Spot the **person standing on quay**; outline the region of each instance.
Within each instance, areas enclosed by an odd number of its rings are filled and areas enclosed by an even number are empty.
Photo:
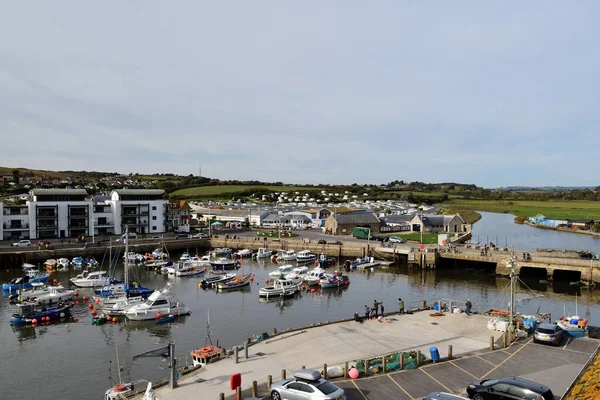
[[[470,299],[467,299],[465,306],[466,306],[465,312],[467,316],[470,316],[472,307],[472,303],[471,303]]]
[[[367,305],[363,306],[365,307],[365,319],[367,319],[368,320],[370,316],[369,313],[370,315],[370,310],[368,306]]]
[[[378,310],[379,302],[378,304],[377,300],[374,300],[373,306],[374,316],[376,320],[378,316]]]
[[[380,314],[382,318],[384,315],[384,305],[382,301],[381,303],[379,303],[381,311],[380,309]]]
[[[404,302],[400,297],[398,300],[399,309],[399,313],[403,315],[404,313]]]

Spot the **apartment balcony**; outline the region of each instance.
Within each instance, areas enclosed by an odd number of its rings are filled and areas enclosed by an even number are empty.
[[[94,222],[94,228],[115,227],[114,222],[107,221],[103,223]]]
[[[28,209],[26,208],[13,209],[9,208],[5,208],[3,211],[3,215],[28,215]]]
[[[37,227],[38,230],[50,230],[57,229],[57,224],[38,224]]]
[[[28,230],[29,228],[29,224],[23,224],[17,225],[5,224],[4,223],[3,228],[5,231],[18,230]]]
[[[37,216],[38,219],[55,219],[57,218],[57,214],[55,213],[38,213]]]

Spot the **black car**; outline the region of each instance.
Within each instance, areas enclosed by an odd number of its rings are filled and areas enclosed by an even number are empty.
[[[326,240],[322,239],[318,241],[318,244],[326,244],[327,243]]]
[[[466,400],[467,398],[449,393],[443,392],[434,392],[425,396],[423,400]]]
[[[524,379],[517,377],[505,377],[498,379],[486,379],[470,384],[467,388],[467,393],[470,398],[474,400],[516,399],[539,400],[543,400],[554,399],[553,394],[549,387]]]

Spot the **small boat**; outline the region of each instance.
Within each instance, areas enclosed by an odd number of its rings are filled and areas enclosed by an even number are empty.
[[[296,250],[288,250],[284,252],[281,257],[284,261],[294,261],[297,259],[297,255],[295,251]]]
[[[234,278],[237,275],[234,273],[227,273],[229,274],[215,276],[207,278],[203,280],[202,280],[200,284],[203,289],[209,288],[216,284],[220,282],[224,282]]]
[[[33,283],[45,283],[49,279],[50,275],[48,274],[43,274],[37,270],[37,267],[30,264],[24,264],[23,269],[24,267],[25,272],[24,276],[13,279],[7,283],[2,283],[2,291],[15,291],[20,289],[24,289],[31,288]],[[33,267],[34,269],[30,268]]]
[[[58,259],[57,260],[57,268],[62,270],[64,269],[68,269],[70,266],[70,261],[66,258],[60,258]]]
[[[221,258],[218,259],[210,262],[211,266],[215,269],[236,269],[240,267],[240,264],[238,260],[221,257]]]
[[[272,286],[263,287],[259,289],[259,297],[264,298],[269,298],[280,297],[292,294],[301,291],[301,284],[287,279],[275,279]]]
[[[210,253],[213,257],[226,256],[230,256],[233,252],[231,248],[217,248],[210,252]]]
[[[213,346],[210,334],[209,319],[208,317],[207,324],[207,334],[205,340],[204,346],[193,350],[190,353],[192,357],[193,367],[201,366],[200,367],[207,365],[209,362],[218,361],[223,353],[224,356],[224,349],[218,346],[218,340],[217,342],[217,346]]]
[[[300,283],[304,281],[306,277],[309,270],[309,268],[305,266],[299,266],[301,267],[297,267],[293,268],[292,272],[286,275],[285,278],[288,279],[295,281]]]
[[[179,260],[180,261],[185,261],[190,259],[191,257],[189,253],[188,252],[184,252],[184,254],[183,252]]]
[[[40,306],[33,303],[21,303],[16,305],[17,309],[17,312],[13,314],[10,323],[17,325],[35,324],[44,322],[45,318],[51,321],[70,317],[71,313],[71,305],[64,305],[53,307]]]
[[[252,256],[253,259],[262,259],[269,258],[272,254],[273,252],[270,250],[266,248],[259,248],[256,253],[255,252]]]
[[[308,250],[303,250],[299,252],[298,251],[296,258],[297,264],[313,262],[317,259],[316,255],[312,253]]]
[[[155,320],[156,324],[160,324],[171,323],[175,321],[176,316],[171,314],[167,315],[166,315],[158,317]]]
[[[289,264],[288,265],[284,265],[280,266],[275,270],[267,274],[271,277],[275,278],[284,277],[289,274],[292,273],[294,266]]]
[[[44,265],[46,270],[52,271],[53,270],[57,270],[57,260],[55,259],[49,259],[45,261]]]
[[[340,272],[337,272],[333,274],[326,274],[319,282],[319,286],[324,289],[326,288],[341,287],[349,286],[350,282],[348,276],[344,275]]]
[[[229,280],[220,282],[216,284],[218,290],[222,291],[235,289],[249,285],[254,278],[254,275],[248,274],[249,275],[236,276]]]
[[[48,287],[44,283],[40,282],[31,283],[31,288],[28,289],[18,290],[16,294],[9,296],[10,302],[14,304],[21,302],[27,302],[34,301],[35,298],[41,295],[48,293],[49,291]]]
[[[374,262],[374,258],[372,257],[366,256],[364,257],[355,259],[354,261],[347,260],[345,264],[346,267],[352,269],[356,269],[358,266]]]
[[[233,254],[239,258],[247,258],[252,256],[252,251],[249,249],[243,249],[238,251],[235,254]]]
[[[206,255],[202,256],[203,257],[195,256],[191,257],[190,260],[194,266],[196,266],[200,268],[210,268],[211,266],[211,261],[210,256]]]
[[[157,248],[153,250],[151,254],[155,261],[156,260],[165,260],[169,259],[169,254],[166,252],[161,248]]]
[[[555,322],[560,328],[564,330],[567,335],[571,337],[578,338],[585,336],[588,320],[577,316],[573,316],[569,317],[564,317]]]
[[[163,315],[184,315],[191,314],[191,310],[181,302],[172,297],[168,290],[159,291],[157,290],[143,303],[134,305],[128,308],[124,313],[127,318],[131,320],[147,320],[154,319]]]
[[[70,263],[71,268],[72,268],[75,270],[80,270],[83,268],[84,260],[82,257],[78,256],[73,258]]]
[[[108,320],[108,316],[103,313],[96,316],[92,317],[92,325],[101,325],[105,324]]]
[[[74,297],[74,291],[65,288],[61,286],[50,286],[45,293],[42,293],[34,297],[29,301],[33,301],[37,304],[50,305],[59,303],[65,301],[72,300]]]
[[[335,265],[337,263],[337,259],[334,257],[327,256],[324,254],[319,255],[318,264],[321,268],[327,268],[327,267]]]
[[[324,277],[325,271],[318,267],[308,272],[305,277],[305,281],[308,286],[315,286],[319,284],[320,280]]]
[[[134,395],[138,390],[136,387],[143,387],[144,385],[148,385],[143,397],[139,400],[156,400],[157,398],[155,393],[152,387],[152,383],[145,380],[139,380],[135,381],[126,383],[118,383],[116,384],[105,392],[104,400],[119,400],[126,399]],[[148,392],[149,389],[152,392]]]
[[[188,276],[197,275],[205,272],[204,269],[200,269],[199,267],[192,265],[194,264],[190,261],[184,261],[175,272],[175,276]]]
[[[82,287],[94,287],[103,286],[107,284],[110,279],[106,271],[98,271],[90,272],[86,270],[81,274],[78,275],[74,278],[69,279],[75,286]]]

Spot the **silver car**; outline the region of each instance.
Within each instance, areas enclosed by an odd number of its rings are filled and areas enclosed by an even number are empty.
[[[271,400],[346,400],[345,391],[332,383],[322,378],[319,371],[308,369],[304,369],[295,372],[293,378],[279,381],[272,384],[270,396]]]
[[[533,340],[536,343],[546,343],[558,346],[561,342],[565,333],[563,329],[556,324],[542,323],[536,329],[534,333]]]

